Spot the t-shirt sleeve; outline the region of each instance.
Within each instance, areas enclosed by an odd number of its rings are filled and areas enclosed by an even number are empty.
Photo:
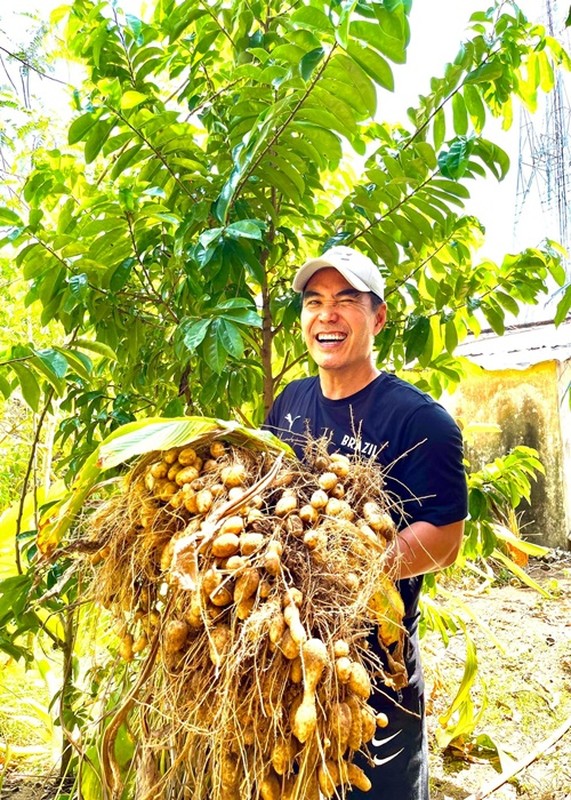
[[[465,518],[467,514],[467,493],[466,474],[463,462],[463,445],[461,432],[452,417],[440,405],[427,405],[416,410],[405,425],[399,445],[399,456],[388,468],[386,476],[386,490],[400,497],[401,509],[404,518],[403,525],[417,521],[425,521],[438,526],[445,525]]]

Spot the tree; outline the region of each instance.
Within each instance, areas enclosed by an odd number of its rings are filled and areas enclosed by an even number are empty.
[[[558,246],[550,242],[494,263],[476,260],[484,233],[479,220],[461,213],[472,181],[491,177],[500,181],[510,168],[507,154],[483,134],[491,116],[510,124],[515,98],[533,109],[538,92],[551,90],[554,69],[570,66],[567,54],[541,27],[528,22],[513,2],[502,2],[472,16],[469,39],[400,126],[378,121],[379,97],[395,88],[392,64],[404,63],[409,40],[410,0],[296,0],[286,7],[277,0],[156,0],[148,20],[122,14],[114,4],[77,0],[59,18],[70,55],[84,66],[89,77],[72,95],[77,111],[65,142],[32,151],[33,164],[20,189],[0,210],[3,240],[27,286],[26,305],[40,311],[40,325],[51,326],[51,342],[21,335],[7,342],[0,365],[0,389],[6,398],[18,391],[36,415],[35,442],[46,419],[58,418],[59,471],[74,474],[103,437],[122,423],[152,415],[204,414],[259,424],[281,382],[309,370],[297,331],[298,300],[289,286],[295,266],[306,256],[335,243],[355,244],[383,264],[390,321],[378,338],[378,360],[436,394],[461,379],[461,364],[454,356],[455,346],[470,332],[478,333],[483,319],[501,335],[506,312],[517,314],[521,303],[536,303],[550,274],[561,285],[565,281]],[[569,288],[559,306],[568,310]],[[33,569],[26,560],[18,571]]]
[[[420,366],[425,374],[417,380],[435,393],[460,378],[453,348],[470,331],[479,332],[482,316],[501,334],[505,312],[517,313],[520,303],[536,302],[549,272],[561,284],[565,277],[554,244],[506,257],[502,264],[477,263],[475,252],[484,234],[477,220],[460,213],[471,181],[489,174],[501,180],[509,168],[508,156],[482,133],[492,114],[510,125],[514,97],[533,107],[539,90],[553,86],[553,69],[569,62],[562,48],[509,2],[472,16],[471,36],[402,126],[392,126],[376,121],[378,97],[395,86],[390,62],[403,63],[409,38],[408,2],[296,3],[284,10],[278,2],[156,3],[152,20],[146,22],[89,0],[76,0],[67,18],[66,37],[71,52],[88,68],[89,78],[76,94],[79,111],[69,130],[69,146],[37,152],[23,191],[24,202],[2,212],[10,242],[20,250],[15,261],[29,283],[28,304],[41,304],[43,324],[56,320],[76,343],[29,365],[66,384],[52,387],[70,416],[61,429],[85,450],[94,445],[95,432],[147,413],[207,413],[259,423],[281,381],[307,368],[296,331],[297,301],[288,284],[295,265],[308,253],[340,241],[360,246],[385,266],[390,322],[379,338],[379,361],[398,370]],[[98,349],[107,359],[95,376],[80,348]],[[18,381],[15,375],[2,385],[6,395]],[[77,369],[79,377],[67,383],[64,375]],[[364,165],[359,176],[355,152]]]

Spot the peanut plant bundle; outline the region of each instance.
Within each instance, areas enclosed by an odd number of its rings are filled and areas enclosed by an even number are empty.
[[[129,472],[122,491],[101,502],[81,526],[76,550],[86,553],[81,562],[90,579],[90,596],[116,618],[120,639],[120,655],[133,675],[129,691],[106,721],[101,754],[102,778],[109,797],[120,797],[126,777],[114,754],[118,729],[127,722],[137,741],[134,782],[136,799],[166,797],[200,800],[317,800],[321,797],[343,797],[352,786],[366,791],[371,783],[353,759],[387,721],[370,707],[371,679],[394,688],[404,685],[402,601],[383,565],[385,548],[395,534],[379,468],[370,462],[327,453],[325,442],[309,442],[304,462],[260,446],[231,444],[221,433],[201,436],[186,445],[145,454]],[[367,643],[375,633],[387,656],[383,663]]]

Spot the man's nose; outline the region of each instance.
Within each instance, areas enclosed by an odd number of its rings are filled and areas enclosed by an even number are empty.
[[[338,317],[338,310],[336,301],[331,301],[333,302],[323,303],[320,309],[319,317],[323,321],[335,319]]]

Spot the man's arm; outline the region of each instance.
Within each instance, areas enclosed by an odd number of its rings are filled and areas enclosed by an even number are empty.
[[[455,560],[459,552],[463,538],[464,520],[460,520],[443,526],[436,526],[428,522],[418,521],[413,523],[399,532],[387,550],[387,572],[395,575],[396,579],[408,578],[434,571],[450,566]]]

